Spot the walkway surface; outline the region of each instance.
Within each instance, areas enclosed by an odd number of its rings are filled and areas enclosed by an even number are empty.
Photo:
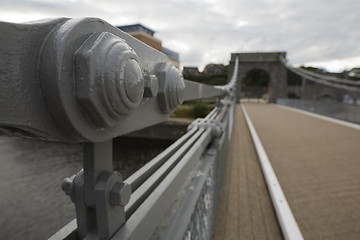
[[[282,238],[281,234],[267,189],[256,154],[246,122],[239,104],[237,105],[234,122],[232,136],[229,148],[228,158],[223,181],[223,185],[214,230],[213,240],[221,240],[242,239],[251,240],[272,239],[277,240]]]
[[[289,204],[302,233],[305,239],[360,239],[360,131],[355,129],[351,128],[279,107],[275,105],[261,104],[246,104],[245,106],[266,151]],[[262,216],[258,214],[259,208],[248,202],[255,200],[268,203],[269,198],[265,191],[258,190],[264,181],[262,176],[251,174],[248,165],[256,165],[250,152],[254,154],[252,143],[248,141],[248,130],[239,125],[245,125],[241,112],[240,106],[237,106],[236,117],[241,119],[234,128],[233,137],[231,144],[224,183],[214,233],[214,239],[270,239],[269,235],[275,234],[279,231],[277,226],[270,221],[273,227],[260,237],[254,237],[254,231],[260,231],[263,227],[257,218]],[[248,216],[247,225],[234,218],[235,214],[239,220]],[[249,187],[249,182],[257,182],[257,187]],[[271,219],[269,214],[264,214],[266,219]],[[252,232],[252,235],[241,234],[244,232]],[[266,208],[271,209],[270,205],[262,205]],[[238,192],[237,197],[233,197],[234,192]],[[276,222],[276,218],[271,220]]]

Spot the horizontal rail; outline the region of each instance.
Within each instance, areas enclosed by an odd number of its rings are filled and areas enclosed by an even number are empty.
[[[208,155],[203,158],[202,165],[199,170],[198,173],[194,179],[192,184],[185,196],[183,202],[182,202],[177,215],[174,218],[173,222],[169,228],[166,233],[162,238],[164,240],[168,240],[170,239],[175,240],[179,240],[183,239],[184,235],[194,211],[198,200],[201,194],[201,192],[208,177],[209,172],[215,160],[215,156]]]
[[[219,109],[220,108],[216,107],[204,118],[207,119],[214,119],[216,116],[219,110]]]
[[[199,129],[189,140],[185,142],[183,146],[170,157],[161,167],[150,176],[147,180],[132,193],[130,201],[127,205],[125,209],[126,213],[126,217],[129,218],[136,210],[158,185],[169,173],[177,164],[184,156],[192,147],[197,141],[204,132],[204,129]]]
[[[158,224],[161,219],[159,216],[162,216],[167,210],[171,204],[173,197],[177,194],[188,174],[195,160],[199,159],[211,139],[211,129],[207,129],[207,130],[200,132],[201,136],[195,143],[190,143],[191,147],[190,149],[186,148],[186,153],[177,164],[176,168],[173,168],[152,192],[146,200],[131,216],[120,230],[114,236],[115,239],[145,239],[149,237],[149,232],[152,232]],[[143,230],[147,228],[147,232]]]
[[[286,240],[302,240],[304,239],[293,215],[289,205],[281,188],[281,186],[275,174],[268,157],[262,144],[247,112],[244,105],[240,105],[244,114],[246,121],[251,134],[252,139],[255,146],[258,157],[270,194],[283,234]]]
[[[125,180],[126,183],[130,184],[132,191],[134,191],[143,183],[166,161],[188,141],[189,141],[192,136],[196,133],[198,129],[194,128],[189,131],[179,139],[173,144],[162,152],[157,156]]]
[[[210,239],[212,231],[216,209],[221,190],[222,177],[227,157],[227,151],[229,144],[228,135],[231,122],[229,118],[231,117],[230,113],[228,110],[226,116],[218,116],[218,120],[225,126],[223,134],[217,145],[211,146],[204,155],[201,160],[201,164],[196,173],[186,193],[181,202],[177,212],[166,232],[161,239],[166,240],[171,239],[178,240],[186,238],[187,239]],[[196,209],[202,209],[199,205],[204,204],[206,209],[201,212]],[[194,233],[191,224],[197,225],[197,229]],[[217,151],[217,155],[213,153]]]

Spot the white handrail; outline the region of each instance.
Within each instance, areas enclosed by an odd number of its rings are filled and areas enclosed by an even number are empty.
[[[283,235],[286,240],[302,240],[304,239],[298,226],[294,216],[287,201],[272,167],[268,157],[261,142],[253,125],[250,118],[247,113],[243,105],[241,104],[242,109],[249,129],[254,143],[259,160],[271,197],[276,213]]]

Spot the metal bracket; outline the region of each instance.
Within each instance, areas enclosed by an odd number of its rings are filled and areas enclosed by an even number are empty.
[[[71,200],[75,203],[77,217],[78,231],[78,237],[82,239],[89,236],[96,236],[100,239],[108,239],[113,236],[116,232],[125,222],[125,212],[124,207],[129,202],[131,194],[131,188],[129,184],[124,183],[120,173],[112,171],[112,140],[101,143],[88,143],[84,144],[84,169],[77,174],[64,180],[62,187],[66,194],[70,196]]]
[[[208,119],[198,118],[188,126],[188,131],[195,127],[202,128],[210,128],[211,130],[212,139],[214,142],[214,140],[219,138],[222,136],[224,129],[224,127],[222,123],[216,120]]]
[[[233,103],[233,101],[228,98],[223,98],[225,99],[222,99],[216,103],[217,108],[218,107],[222,107],[226,106],[230,107]]]
[[[165,121],[173,110],[183,101],[184,81],[182,74],[170,61],[166,55],[156,50],[100,19],[95,18],[73,19],[62,18],[22,24],[0,22],[1,35],[0,40],[0,81],[2,85],[2,93],[0,97],[0,111],[9,113],[0,115],[0,132],[12,135],[22,135],[50,140],[69,142],[100,142]],[[138,120],[150,116],[146,121]]]

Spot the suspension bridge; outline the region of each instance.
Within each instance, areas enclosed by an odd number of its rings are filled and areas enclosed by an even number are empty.
[[[63,180],[62,189],[75,206],[76,218],[54,233],[49,239],[292,239],[358,239],[360,235],[360,213],[359,209],[360,191],[359,171],[360,111],[356,103],[360,96],[359,82],[316,74],[288,65],[285,52],[260,53],[231,53],[229,83],[223,86],[212,86],[184,80],[179,70],[175,68],[166,56],[100,19],[67,19],[63,18],[23,24],[0,23],[1,34],[0,39],[0,80],[2,84],[0,99],[0,132],[10,137],[2,141],[3,163],[17,161],[18,153],[12,152],[13,137],[41,139],[49,142],[48,147],[65,141],[67,150],[75,145],[81,147],[82,169]],[[128,177],[124,177],[113,168],[114,153],[122,144],[117,144],[115,138],[166,121],[174,110],[184,101],[213,98],[217,102],[213,110],[205,117],[192,122],[184,135]],[[242,82],[247,72],[255,68],[264,70],[271,76],[266,101],[245,100]],[[298,99],[288,99],[289,88],[286,78],[287,70],[297,74],[302,78]],[[352,106],[340,103],[345,95],[354,99]],[[10,221],[11,216],[3,211],[4,224]],[[1,182],[11,178],[4,169]],[[331,97],[331,101],[316,101],[325,95]]]

